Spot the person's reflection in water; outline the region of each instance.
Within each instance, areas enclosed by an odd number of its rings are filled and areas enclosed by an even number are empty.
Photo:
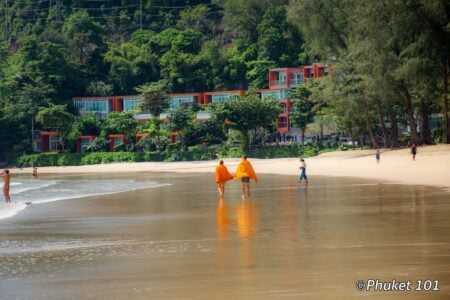
[[[236,206],[236,217],[239,237],[241,238],[240,255],[240,263],[246,267],[250,266],[254,264],[254,257],[252,239],[251,239],[255,232],[257,221],[257,206],[249,199],[245,198]]]
[[[216,211],[217,230],[218,238],[221,239],[229,237],[231,220],[230,215],[230,211],[229,207],[226,203],[222,197],[221,197],[218,203]]]

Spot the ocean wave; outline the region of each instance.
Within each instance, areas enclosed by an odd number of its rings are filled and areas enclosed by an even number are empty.
[[[21,180],[14,183],[11,187],[11,198],[14,203],[1,205],[0,212],[0,220],[14,216],[20,211],[26,208],[27,204],[38,204],[73,199],[111,194],[136,190],[152,188],[157,188],[170,185],[169,183],[163,183],[142,181],[126,180],[40,180],[34,181]]]

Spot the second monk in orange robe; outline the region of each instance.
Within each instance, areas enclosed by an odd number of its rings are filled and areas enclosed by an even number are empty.
[[[250,178],[255,180],[256,183],[257,181],[257,177],[255,172],[251,164],[247,159],[247,156],[243,156],[242,160],[238,166],[236,172],[235,179],[241,179],[243,195],[244,198],[246,194],[250,197]]]

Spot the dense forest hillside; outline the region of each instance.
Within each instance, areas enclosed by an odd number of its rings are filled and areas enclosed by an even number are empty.
[[[447,0],[396,0],[392,1],[318,0],[216,0],[210,1],[166,0],[2,0],[0,5],[0,136],[2,141],[0,151],[28,149],[30,131],[34,124],[37,112],[51,104],[65,104],[72,113],[71,98],[75,96],[136,94],[136,86],[165,79],[171,92],[209,91],[227,89],[266,88],[268,68],[295,66],[313,62],[332,64],[333,75],[309,90],[312,110],[316,119],[337,124],[338,128],[353,136],[370,135],[372,146],[397,146],[402,129],[408,127],[411,140],[423,143],[450,142],[448,110],[448,83],[450,64],[450,5]],[[428,126],[431,113],[438,114],[434,133]]]

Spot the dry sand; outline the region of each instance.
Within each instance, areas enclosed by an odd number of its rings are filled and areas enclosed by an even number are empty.
[[[410,149],[392,150],[385,149],[381,151],[381,163],[377,165],[375,158],[375,150],[340,151],[327,153],[314,157],[306,159],[307,167],[307,173],[313,181],[313,175],[367,178],[406,184],[425,185],[450,188],[450,145],[439,145],[419,147],[415,162],[411,160]],[[218,161],[196,161],[194,162],[154,162],[132,163],[121,163],[83,166],[53,167],[39,167],[38,174],[52,174],[118,172],[201,172],[213,173]],[[272,174],[299,175],[299,158],[271,159],[250,159],[257,174]],[[229,171],[233,173],[240,159],[224,159]],[[31,174],[32,168],[25,168],[21,169],[13,169],[11,174],[26,173]]]

